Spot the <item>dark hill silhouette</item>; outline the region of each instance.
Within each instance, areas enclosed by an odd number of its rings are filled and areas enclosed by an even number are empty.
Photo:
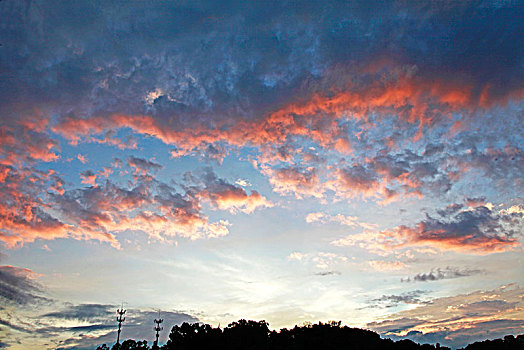
[[[174,326],[171,331],[167,343],[160,347],[149,347],[146,341],[126,340],[120,344],[115,344],[110,350],[135,350],[141,349],[164,350],[198,350],[202,349],[223,350],[365,350],[383,349],[388,350],[449,350],[449,347],[443,347],[439,345],[418,344],[408,339],[396,341],[381,338],[377,333],[369,330],[341,326],[341,322],[333,321],[326,323],[311,324],[278,331],[270,331],[268,323],[264,321],[249,321],[242,319],[237,322],[233,322],[223,329],[213,327],[207,324],[196,323],[192,324],[186,323]],[[465,350],[485,350],[489,349],[506,350],[524,350],[524,334],[517,337],[510,335],[503,339],[489,340],[474,343],[466,346]],[[96,350],[109,350],[110,348],[104,344]]]

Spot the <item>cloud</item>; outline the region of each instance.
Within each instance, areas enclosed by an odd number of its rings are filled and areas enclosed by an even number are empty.
[[[218,177],[211,168],[206,168],[200,176],[189,176],[184,190],[155,179],[154,173],[162,168],[160,164],[137,157],[129,157],[128,164],[133,171],[134,181],[122,186],[109,177],[113,172],[113,168],[105,167],[103,172],[94,173],[91,169],[81,172],[82,182],[91,186],[79,189],[64,189],[64,181],[51,170],[46,173],[28,169],[21,171],[9,166],[2,166],[4,177],[0,185],[4,190],[0,198],[0,217],[4,229],[0,234],[0,240],[6,243],[8,247],[21,246],[25,243],[40,239],[53,239],[61,237],[67,237],[79,239],[95,239],[103,242],[107,242],[116,247],[120,246],[116,235],[127,230],[141,231],[158,240],[165,241],[177,236],[193,239],[208,237],[220,237],[228,234],[230,223],[226,220],[209,221],[202,208],[204,202],[210,203],[214,209],[231,211],[231,213],[242,212],[249,214],[258,209],[274,206],[268,199],[255,190],[247,191]],[[104,181],[100,181],[99,175],[108,178]]]
[[[252,186],[251,184],[248,180],[244,179],[238,179],[235,181],[235,185],[236,184],[242,187],[248,187]]]
[[[389,308],[397,306],[400,304],[410,304],[421,305],[428,304],[428,302],[421,299],[421,295],[427,294],[427,291],[419,290],[415,290],[396,295],[382,295],[381,297],[371,300],[372,305],[369,307],[380,307]]]
[[[154,319],[158,318],[158,310],[136,310],[130,309],[126,314],[126,320],[124,323],[121,335],[122,339],[145,339],[152,343],[153,337],[152,327]],[[163,324],[164,330],[160,334],[159,342],[166,342],[171,329],[174,325],[179,325],[184,322],[193,323],[200,322],[197,318],[187,313],[174,311],[160,310],[160,317],[164,320]],[[97,337],[90,337],[89,333],[85,334],[80,333],[74,338],[75,342],[71,341],[63,348],[91,348],[95,345],[103,343],[109,344],[114,342],[116,338],[116,331],[113,323],[111,323],[111,331]]]
[[[492,338],[499,338],[509,334],[519,334],[523,332],[522,320],[524,316],[522,306],[523,302],[522,295],[523,291],[521,287],[516,285],[500,286],[495,290],[471,292],[471,293],[433,299],[413,309],[399,312],[388,316],[386,320],[368,323],[367,327],[378,332],[383,336],[395,339],[408,338],[420,342],[439,343],[456,348],[462,347],[471,342],[479,339]]]
[[[75,304],[67,303],[63,304],[55,303],[53,312],[42,313],[37,309],[38,315],[33,314],[26,317],[23,323],[23,327],[18,327],[13,324],[5,324],[9,329],[24,333],[21,339],[23,345],[32,344],[53,344],[53,348],[66,349],[91,349],[103,343],[110,345],[116,341],[116,310],[119,306],[103,304]],[[158,317],[158,311],[139,309],[127,309],[125,320],[122,327],[121,339],[152,339],[154,334],[152,330],[153,320]],[[160,333],[160,342],[166,342],[171,327],[186,322],[198,322],[197,318],[181,311],[160,310],[160,315],[164,322],[165,330]]]
[[[154,172],[159,170],[163,168],[163,166],[159,164],[152,161],[132,156],[128,158],[128,165],[134,169],[134,174],[136,175],[140,175],[144,176],[151,172]]]
[[[0,241],[6,242],[7,247],[12,247],[39,239],[51,239],[68,236],[69,226],[58,220],[47,212],[48,205],[44,200],[43,192],[48,188],[59,195],[63,192],[63,181],[52,169],[45,172],[25,167],[20,169],[10,166],[0,166],[4,175],[3,179],[0,183],[0,221],[2,228],[0,235]]]
[[[6,265],[0,266],[0,297],[3,301],[4,307],[13,304],[20,306],[24,306],[28,304],[32,304],[49,300],[44,295],[42,288],[35,279],[40,276],[29,269]]]
[[[342,273],[338,271],[322,271],[320,272],[315,273],[316,276],[326,276],[339,275]]]
[[[243,188],[227,182],[223,179],[218,178],[211,168],[206,168],[199,179],[202,183],[202,189],[198,191],[198,196],[209,201],[216,208],[222,210],[227,210],[233,213],[240,211],[247,214],[251,213],[258,208],[271,207],[274,205],[258,192],[253,189],[249,195]]]
[[[80,304],[78,305],[70,305],[65,308],[61,310],[52,312],[42,315],[42,317],[47,318],[51,318],[69,320],[73,320],[95,322],[99,322],[107,319],[109,314],[113,313],[113,305],[93,304]]]
[[[331,215],[325,213],[319,212],[312,212],[307,215],[305,219],[307,223],[312,223],[317,222],[321,223],[332,222],[347,226],[354,227],[358,226],[367,229],[373,229],[378,225],[358,221],[358,217],[352,216],[345,216],[341,214]]]
[[[307,254],[298,252],[294,252],[287,256],[287,261],[292,261],[294,260],[309,264],[314,264],[315,267],[325,270],[330,267],[339,265],[344,264],[348,262],[348,257],[335,253],[329,252],[325,252],[309,253]],[[318,274],[324,277],[326,271],[323,271]],[[334,271],[327,271],[328,275],[334,273]]]
[[[299,199],[306,197],[322,198],[325,190],[320,185],[320,180],[316,170],[312,168],[289,167],[285,168],[272,169],[268,167],[264,167],[262,171],[269,179],[270,184],[273,186],[273,190],[278,193],[284,195],[293,195]]]
[[[87,157],[85,155],[79,154],[78,153],[77,158],[82,164],[86,164],[88,161]]]
[[[519,229],[523,224],[521,215],[517,213],[506,214],[501,211],[495,211],[483,206],[465,210],[460,206],[449,206],[445,211],[437,211],[437,217],[433,218],[427,214],[425,219],[413,226],[401,225],[389,230],[377,232],[366,231],[362,233],[348,236],[333,242],[334,245],[343,246],[351,246],[356,245],[377,253],[385,253],[393,248],[398,249],[415,246],[427,246],[439,249],[450,249],[465,253],[482,254],[501,252],[513,249],[519,244],[518,237]]]
[[[37,110],[31,110],[31,108],[23,109],[17,107],[3,115],[0,121],[0,164],[4,166],[19,166],[25,164],[33,164],[37,162],[53,162],[59,159],[59,155],[55,153],[59,147],[59,143],[54,139],[50,137],[46,131],[48,120],[42,113]],[[0,108],[0,111],[5,112],[4,108]]]
[[[406,264],[400,261],[389,261],[375,260],[371,260],[367,262],[370,267],[375,271],[387,272],[401,270],[405,268]]]
[[[183,237],[190,239],[226,236],[232,223],[223,219],[209,219],[206,209],[248,213],[275,205],[261,192],[210,174],[186,183],[170,171],[173,165],[162,163],[162,153],[171,154],[175,166],[194,166],[182,157],[193,157],[230,167],[228,156],[251,160],[277,195],[303,200],[339,201],[385,205],[399,200],[424,198],[429,203],[453,201],[456,197],[472,199],[431,213],[415,222],[402,222],[388,230],[377,231],[371,224],[359,223],[350,216],[321,214],[307,217],[311,221],[361,226],[365,231],[334,241],[338,246],[357,246],[380,255],[400,254],[403,249],[435,249],[484,254],[518,249],[522,235],[522,208],[489,206],[488,202],[504,202],[523,190],[522,116],[523,36],[518,2],[490,3],[461,2],[407,4],[400,2],[336,2],[327,6],[313,2],[300,4],[230,3],[226,6],[214,4],[165,2],[152,6],[147,2],[132,2],[123,8],[110,2],[73,1],[59,7],[48,1],[2,1],[0,114],[0,240],[10,249],[35,241],[62,238],[99,240],[119,247],[119,234],[132,229],[164,242]],[[76,162],[83,187],[70,184],[71,168],[60,161],[88,151],[91,170]],[[302,260],[324,269],[345,262],[343,255],[304,254]],[[119,172],[94,167],[108,150],[120,152]],[[371,260],[375,268],[398,268],[400,264]]]
[[[405,6],[397,2],[366,7],[359,4],[334,4],[328,8],[310,4],[302,9],[279,4],[269,9],[259,5],[233,6],[227,12],[221,7],[129,4],[129,11],[145,14],[141,20],[126,16],[111,4],[96,5],[78,1],[58,9],[42,1],[4,5],[7,21],[4,38],[5,75],[11,77],[0,99],[1,163],[7,166],[29,163],[52,162],[60,160],[60,136],[75,145],[85,142],[133,150],[150,137],[169,145],[172,157],[195,156],[221,162],[240,148],[247,151],[278,194],[325,199],[332,191],[338,200],[360,198],[386,204],[407,196],[444,195],[469,172],[481,169],[492,181],[507,180],[517,187],[523,164],[518,132],[508,126],[518,121],[522,74],[519,27],[514,4],[486,5],[480,9],[471,5]],[[484,145],[482,140],[492,140],[494,135],[504,135],[503,149]],[[508,122],[490,129],[500,110]],[[479,42],[478,33],[466,28],[476,28],[492,41]],[[380,15],[383,20],[379,27],[369,13]],[[94,176],[82,178],[83,183],[94,185]],[[53,33],[51,43],[43,32]],[[55,14],[61,21],[49,21]],[[187,28],[184,36],[177,28]],[[313,147],[318,154],[305,151]],[[145,173],[142,166],[134,172]]]
[[[138,176],[134,184],[130,187],[122,187],[108,180],[96,187],[68,191],[62,196],[53,196],[53,208],[65,222],[74,227],[73,234],[88,237],[106,236],[110,240],[115,241],[114,234],[128,230],[141,231],[156,239],[163,240],[170,237],[179,236],[194,239],[202,237],[214,237],[228,234],[227,221],[219,221],[215,223],[208,222],[207,217],[202,214],[199,201],[192,193],[181,194],[173,187],[165,183],[156,181],[148,177]]]
[[[5,341],[2,346],[6,348],[10,347],[19,338],[14,334],[28,333],[34,330],[34,321],[25,317],[24,313],[29,312],[33,312],[44,306],[52,305],[54,301],[47,294],[44,288],[37,280],[41,275],[29,269],[25,268],[8,265],[2,265],[0,269],[0,337]]]
[[[287,256],[287,260],[297,260],[299,261],[303,259],[306,255],[302,253],[298,252],[294,252]]]
[[[314,262],[316,267],[323,269],[326,269],[331,266],[334,265],[346,263],[348,260],[348,258],[344,256],[335,253],[325,252],[318,252],[315,257],[314,255],[312,258],[313,263]]]
[[[433,269],[428,273],[419,273],[411,277],[400,280],[404,282],[410,282],[412,279],[414,282],[418,282],[435,281],[445,279],[451,279],[471,276],[474,275],[481,274],[484,270],[476,269],[472,269],[466,268],[464,269],[448,267],[444,269],[438,268]]]
[[[80,174],[82,180],[81,181],[82,184],[87,184],[92,186],[96,186],[95,182],[96,182],[97,175],[90,170],[86,170]]]

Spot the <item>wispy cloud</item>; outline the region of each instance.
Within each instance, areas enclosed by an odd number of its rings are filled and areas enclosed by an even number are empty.
[[[510,333],[519,334],[524,330],[522,323],[522,288],[516,285],[508,285],[493,290],[472,292],[472,293],[434,299],[420,306],[410,310],[387,316],[387,320],[369,323],[367,326],[385,336],[396,339],[401,338],[408,338],[421,342],[439,343],[454,347],[461,347],[474,340],[482,337],[497,338]]]

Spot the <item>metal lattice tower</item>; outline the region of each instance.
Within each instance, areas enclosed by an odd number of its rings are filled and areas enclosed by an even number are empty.
[[[119,344],[119,340],[121,331],[121,326],[124,321],[125,321],[125,317],[122,316],[127,312],[125,311],[122,306],[122,309],[117,309],[117,314],[118,314],[117,318],[118,326],[117,340],[117,344]]]
[[[154,320],[154,323],[157,325],[153,328],[156,332],[156,339],[153,346],[153,349],[158,349],[158,345],[159,333],[162,329],[163,331],[163,327],[160,327],[160,325],[163,321],[163,319],[160,319],[160,310],[159,313],[159,318]]]

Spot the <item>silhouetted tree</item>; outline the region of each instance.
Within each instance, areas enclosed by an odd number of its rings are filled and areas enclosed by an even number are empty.
[[[207,348],[220,349],[220,344],[224,341],[221,339],[222,331],[218,328],[214,328],[207,324],[201,324],[197,323],[191,324],[185,322],[180,326],[176,325],[172,329],[169,335],[169,339],[166,344],[162,349],[178,349],[176,350]]]
[[[176,325],[172,328],[167,343],[160,348],[164,350],[198,350],[202,349],[211,350],[345,350],[436,350],[450,350],[446,347],[436,346],[426,344],[419,344],[407,339],[396,341],[389,339],[383,339],[373,331],[342,326],[340,321],[331,321],[324,323],[313,324],[309,323],[289,329],[284,328],[279,331],[270,331],[267,321],[254,321],[242,319],[238,321],[230,323],[224,330],[200,323]],[[503,339],[487,340],[468,345],[464,350],[513,350],[524,350],[524,335],[515,336],[509,335]],[[150,349],[145,341],[126,340],[121,344],[115,344],[111,350],[141,350]],[[98,347],[97,350],[110,350],[105,344]]]
[[[130,339],[129,339],[120,344],[116,343],[115,343],[111,349],[111,350],[148,350],[150,349],[147,344],[146,340],[141,341],[137,341]],[[106,344],[102,344],[102,345],[97,347],[96,350],[108,350],[110,349]]]
[[[223,333],[226,343],[227,349],[264,350],[269,349],[268,345],[269,341],[268,337],[270,333],[267,321],[247,321],[243,318],[237,322],[230,323]]]
[[[524,349],[524,334],[523,334],[516,337],[512,335],[508,335],[501,339],[487,340],[470,344],[465,347],[465,350],[489,350],[493,349],[502,350],[520,350]]]

